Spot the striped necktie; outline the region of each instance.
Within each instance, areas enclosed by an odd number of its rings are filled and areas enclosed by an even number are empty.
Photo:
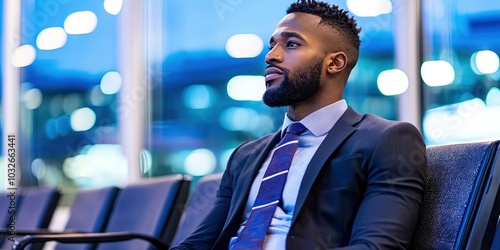
[[[261,249],[265,237],[272,218],[278,204],[281,198],[287,176],[293,157],[298,145],[298,136],[307,130],[301,123],[292,123],[288,128],[284,137],[277,145],[274,152],[268,167],[264,175],[255,201],[246,224],[236,240],[232,250],[238,250]]]

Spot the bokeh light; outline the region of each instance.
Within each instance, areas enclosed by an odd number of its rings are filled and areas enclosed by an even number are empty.
[[[121,75],[117,72],[115,71],[110,71],[105,74],[102,78],[100,84],[101,91],[105,94],[110,95],[117,93],[120,89],[122,85],[122,79]]]
[[[225,47],[227,53],[234,58],[251,58],[256,57],[263,51],[264,45],[263,41],[258,35],[252,34],[239,34],[231,36],[227,41]]]
[[[12,55],[11,62],[14,67],[25,67],[30,65],[35,61],[36,57],[36,52],[35,48],[31,45],[27,44],[28,45],[23,45],[15,49]]]
[[[71,115],[71,126],[74,131],[85,131],[91,129],[94,125],[96,121],[96,115],[92,109],[86,107],[85,108],[81,108],[74,111]]]
[[[186,158],[184,163],[185,173],[195,176],[201,176],[206,175],[212,173],[215,169],[217,163],[215,155],[210,150],[206,149],[196,149],[191,152]]]
[[[499,68],[500,64],[500,60],[498,55],[494,52],[490,50],[483,50],[475,53],[471,56],[471,66],[474,72],[479,75],[490,74],[497,72]]]
[[[379,90],[383,95],[388,96],[398,95],[403,93],[407,90],[409,85],[409,81],[407,76],[402,70],[396,69],[392,69],[390,70],[386,70],[380,73],[377,79],[377,85]]]
[[[38,89],[37,88],[33,88],[26,91],[25,91],[22,97],[22,99],[26,108],[32,110],[36,109],[37,108],[41,105],[43,98],[42,92]]]
[[[122,0],[105,0],[103,4],[104,8],[106,12],[112,15],[116,15],[121,11],[122,5]]]
[[[64,22],[64,29],[67,34],[86,34],[90,33],[95,30],[98,22],[98,18],[93,12],[89,11],[78,11],[80,12],[75,12],[67,16]]]
[[[241,76],[236,76],[230,79],[227,85],[227,92],[230,98],[239,101],[261,101],[264,93],[266,89],[264,76],[239,75]]]
[[[362,0],[346,0],[346,4],[350,12],[355,15],[361,17],[375,17],[380,15],[387,14],[391,13],[393,8],[391,0],[368,0],[370,1]]]
[[[59,27],[51,27],[43,30],[39,33],[36,39],[36,44],[39,50],[52,50],[57,49],[62,47],[66,44],[67,38],[67,34],[63,28]]]
[[[422,64],[421,69],[421,76],[423,80],[427,85],[432,87],[443,86],[451,84],[455,79],[455,71],[450,63],[443,60],[438,60],[434,61],[427,61]]]
[[[211,86],[195,84],[188,86],[184,92],[184,102],[186,106],[191,109],[205,109],[211,107],[215,102],[216,91]]]

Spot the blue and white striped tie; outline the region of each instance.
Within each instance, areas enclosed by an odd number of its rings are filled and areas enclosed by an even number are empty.
[[[293,157],[298,145],[298,136],[307,130],[301,123],[292,123],[288,128],[286,133],[282,140],[277,145],[268,167],[263,177],[256,199],[246,224],[236,240],[232,250],[242,250],[261,249],[269,226],[274,213],[282,195],[287,176]]]

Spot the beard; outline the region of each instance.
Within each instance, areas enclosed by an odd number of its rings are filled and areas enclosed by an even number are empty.
[[[288,69],[280,68],[283,72],[283,80],[279,86],[270,88],[266,90],[263,96],[263,102],[270,107],[276,107],[289,106],[296,103],[304,101],[312,97],[319,91],[320,85],[320,80],[322,68],[322,60],[321,60],[292,74]]]

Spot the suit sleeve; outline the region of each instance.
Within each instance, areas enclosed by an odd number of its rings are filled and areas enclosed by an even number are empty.
[[[222,177],[218,192],[213,207],[194,232],[184,240],[177,246],[170,249],[172,250],[205,250],[211,249],[218,238],[224,226],[229,209],[233,193],[232,183],[231,164],[239,148],[235,150],[228,161],[228,165]]]
[[[349,246],[336,249],[346,250],[377,249],[408,249],[416,227],[424,190],[424,182],[426,174],[427,162],[424,143],[421,135],[413,125],[406,123],[399,123],[384,131],[376,144],[367,169],[367,185],[365,193],[354,222]]]

